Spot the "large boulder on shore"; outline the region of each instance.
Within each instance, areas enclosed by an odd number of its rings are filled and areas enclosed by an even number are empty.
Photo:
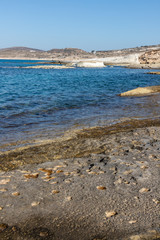
[[[142,96],[149,95],[151,94],[160,92],[160,84],[159,86],[155,86],[143,87],[139,87],[135,89],[119,94],[119,96]]]
[[[99,67],[97,68],[101,67],[105,67],[104,63],[99,61],[82,61],[77,63],[77,67],[83,67],[92,68],[93,67],[94,68]]]

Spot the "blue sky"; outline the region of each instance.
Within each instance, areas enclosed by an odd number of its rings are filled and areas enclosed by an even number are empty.
[[[77,47],[89,51],[94,50],[102,50],[117,49],[147,45],[160,44],[160,0],[81,0],[79,1],[73,0],[0,0],[0,48],[16,46],[24,46],[48,50],[54,48]]]

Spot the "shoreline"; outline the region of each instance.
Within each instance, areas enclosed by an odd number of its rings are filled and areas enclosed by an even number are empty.
[[[159,182],[160,152],[159,150],[160,142],[160,119],[155,120],[147,119],[145,120],[134,120],[116,124],[108,127],[96,127],[78,131],[73,135],[57,141],[43,145],[6,153],[0,156],[1,163],[0,180],[0,193],[1,197],[0,208],[1,212],[0,231],[0,238],[6,240],[10,238],[14,240],[39,240],[43,239],[50,240],[73,240],[77,239],[90,240],[141,240],[139,239],[149,240],[160,239],[159,222],[160,187]]]
[[[87,139],[99,140],[99,139],[115,134],[132,131],[136,129],[141,129],[154,126],[159,127],[160,125],[160,119],[159,118],[155,119],[149,119],[137,120],[133,119],[126,121],[117,123],[110,126],[96,126],[88,128],[82,129],[77,129],[72,131],[68,131],[61,136],[53,139],[47,140],[43,140],[43,142],[36,144],[29,145],[22,147],[14,148],[16,149],[0,152],[0,170],[6,171],[15,169],[22,165],[46,162],[51,159],[53,160],[62,158],[81,157],[87,156],[91,153],[99,153],[103,151],[103,148],[99,145],[96,149],[93,145],[93,148],[87,147]],[[47,149],[51,148],[52,152],[51,156],[48,157]],[[23,158],[22,162],[18,160],[16,164],[15,159],[21,159]],[[76,143],[76,151],[74,151],[74,146]],[[13,160],[14,164],[11,164]],[[56,149],[53,151],[54,147]],[[35,157],[34,161],[32,159]],[[77,148],[80,147],[80,150]],[[66,149],[64,152],[64,148]],[[41,157],[40,155],[44,155]]]

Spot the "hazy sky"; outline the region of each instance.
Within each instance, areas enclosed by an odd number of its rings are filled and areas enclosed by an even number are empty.
[[[0,0],[0,48],[16,46],[23,46],[43,49],[48,50],[52,48],[57,48],[74,47],[83,49],[89,51],[94,49],[99,50],[117,49],[131,47],[146,45],[160,44],[160,0]]]

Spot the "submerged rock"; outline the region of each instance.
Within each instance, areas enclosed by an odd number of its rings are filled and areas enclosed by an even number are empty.
[[[119,96],[142,96],[149,95],[151,94],[160,92],[160,86],[152,86],[148,87],[139,87],[135,89],[119,94]]]

